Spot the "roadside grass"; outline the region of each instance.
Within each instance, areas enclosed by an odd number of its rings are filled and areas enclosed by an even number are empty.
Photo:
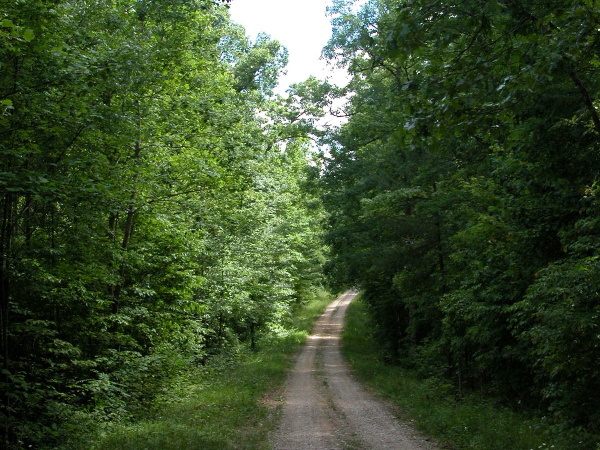
[[[366,305],[357,298],[350,306],[342,339],[342,351],[358,376],[383,397],[398,405],[402,413],[401,419],[412,423],[426,435],[435,439],[446,448],[458,449],[503,450],[555,449],[560,450],[599,448],[588,437],[579,435],[574,431],[559,430],[541,419],[531,419],[506,408],[495,405],[492,400],[475,396],[465,397],[457,401],[448,383],[438,380],[420,378],[415,374],[396,366],[385,364],[373,339]]]
[[[132,450],[143,449],[178,450],[265,449],[269,448],[268,435],[276,425],[281,402],[279,391],[293,362],[293,356],[305,341],[315,320],[332,300],[331,296],[323,292],[317,298],[297,310],[291,329],[267,340],[257,350],[243,349],[236,358],[215,358],[208,367],[199,367],[186,373],[173,382],[154,406],[147,419],[128,424],[110,425],[99,435],[94,436],[85,448],[108,450]]]

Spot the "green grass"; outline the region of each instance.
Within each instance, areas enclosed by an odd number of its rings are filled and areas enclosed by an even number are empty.
[[[297,311],[292,330],[268,341],[256,351],[244,350],[238,359],[214,360],[210,368],[198,368],[173,381],[163,398],[159,399],[148,419],[125,425],[110,425],[100,436],[96,435],[92,438],[94,442],[84,448],[131,450],[138,449],[185,450],[202,449],[268,449],[268,434],[276,425],[281,401],[279,392],[293,361],[292,357],[304,342],[313,323],[332,299],[324,293],[318,298]]]
[[[592,449],[597,448],[593,442],[581,442],[586,438],[574,432],[558,431],[543,420],[527,418],[508,409],[495,405],[492,400],[473,396],[456,401],[451,385],[439,380],[426,380],[396,366],[385,364],[372,337],[366,305],[357,299],[350,307],[342,342],[343,352],[360,378],[384,397],[395,402],[403,413],[403,419],[412,422],[425,434],[436,439],[447,448],[489,450],[570,449]]]

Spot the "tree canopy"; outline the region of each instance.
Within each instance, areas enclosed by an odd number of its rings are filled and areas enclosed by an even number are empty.
[[[374,328],[390,361],[408,366],[424,376],[448,380],[458,398],[477,389],[513,406],[537,410],[562,427],[581,431],[582,447],[600,433],[600,266],[598,256],[598,177],[600,166],[600,6],[593,0],[474,1],[368,0],[358,9],[352,0],[335,0],[330,9],[334,33],[324,52],[334,63],[347,67],[352,79],[344,90],[313,77],[290,88],[285,98],[273,92],[287,61],[287,49],[263,33],[254,42],[228,17],[227,0],[27,0],[6,0],[0,10],[0,350],[2,398],[0,416],[2,447],[68,448],[94,425],[136,417],[169,377],[188,367],[201,367],[220,352],[259,345],[265,333],[280,332],[293,311],[327,278],[333,289],[354,285],[361,289],[372,313]],[[329,133],[315,128],[334,98],[345,98],[345,124]],[[314,143],[324,144],[322,160],[315,160]],[[326,246],[320,238],[326,224]]]
[[[328,238],[334,257],[327,270],[334,282],[360,286],[369,302],[378,331],[391,357],[428,375],[452,379],[459,395],[477,387],[516,405],[516,401],[548,412],[559,422],[599,432],[600,355],[597,226],[600,113],[598,3],[587,1],[488,1],[434,2],[427,0],[371,0],[355,12],[351,2],[339,0],[332,9],[334,34],[325,51],[345,64],[353,78],[348,88],[347,122],[333,138],[324,180],[330,228]]]
[[[17,0],[3,2],[0,17],[0,343],[2,402],[0,413],[2,447],[17,448],[66,446],[91,424],[131,417],[159,390],[162,381],[184,367],[204,364],[211,355],[242,342],[255,345],[261,334],[285,324],[295,306],[306,300],[320,283],[324,251],[318,232],[323,213],[316,188],[307,135],[302,132],[282,136],[272,120],[287,103],[272,92],[288,57],[285,48],[264,34],[252,43],[241,28],[231,22],[224,1],[196,0],[153,1]]]

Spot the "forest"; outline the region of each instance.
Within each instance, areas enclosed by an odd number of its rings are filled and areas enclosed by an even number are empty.
[[[361,289],[387,362],[407,367],[427,378],[447,380],[458,400],[474,391],[547,418],[557,426],[600,435],[600,262],[599,257],[600,5],[596,0],[368,0],[359,7],[351,0],[334,0],[329,10],[334,32],[323,53],[331,62],[347,69],[351,79],[344,89],[313,78],[292,86],[285,97],[273,91],[287,63],[287,49],[264,33],[253,42],[229,17],[227,0],[5,0],[0,11],[0,439],[5,448],[67,448],[77,435],[101,423],[128,421],[140,413],[174,375],[209,364],[214,355],[255,347],[263,337],[286,327],[295,310],[325,285],[333,292],[352,286]],[[328,113],[344,119],[341,126],[324,131],[317,122]]]
[[[261,335],[282,326],[292,311],[321,285],[325,249],[319,236],[323,213],[316,185],[318,171],[307,133],[313,119],[303,113],[309,106],[293,89],[285,100],[272,93],[287,60],[287,50],[264,34],[251,43],[241,27],[230,22],[227,3],[204,0],[13,0],[1,3],[0,16],[0,276],[1,442],[3,448],[55,448],[96,423],[126,420],[145,408],[165,380],[188,367],[202,366],[215,354],[243,344],[254,346]],[[304,93],[321,88],[315,79],[295,88]]]
[[[600,3],[592,0],[513,0],[491,1],[371,0],[356,13],[351,2],[337,1],[332,11],[333,36],[324,52],[347,67],[353,78],[346,94],[350,101],[340,113],[349,119],[332,139],[323,181],[332,258],[326,268],[329,277],[340,285],[353,284],[362,289],[389,361],[414,369],[425,378],[434,377],[450,381],[458,399],[472,392],[484,393],[518,409],[534,411],[561,425],[597,435],[600,431],[600,262],[598,258],[600,147]]]

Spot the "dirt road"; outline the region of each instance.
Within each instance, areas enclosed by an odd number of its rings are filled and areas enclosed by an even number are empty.
[[[286,383],[284,394],[285,399],[280,426],[273,439],[273,448],[279,450],[326,449],[387,449],[410,450],[435,450],[434,446],[418,436],[416,432],[406,425],[398,422],[384,403],[375,398],[355,381],[340,352],[339,344],[345,313],[350,302],[356,296],[356,292],[348,291],[335,300],[317,322]]]

